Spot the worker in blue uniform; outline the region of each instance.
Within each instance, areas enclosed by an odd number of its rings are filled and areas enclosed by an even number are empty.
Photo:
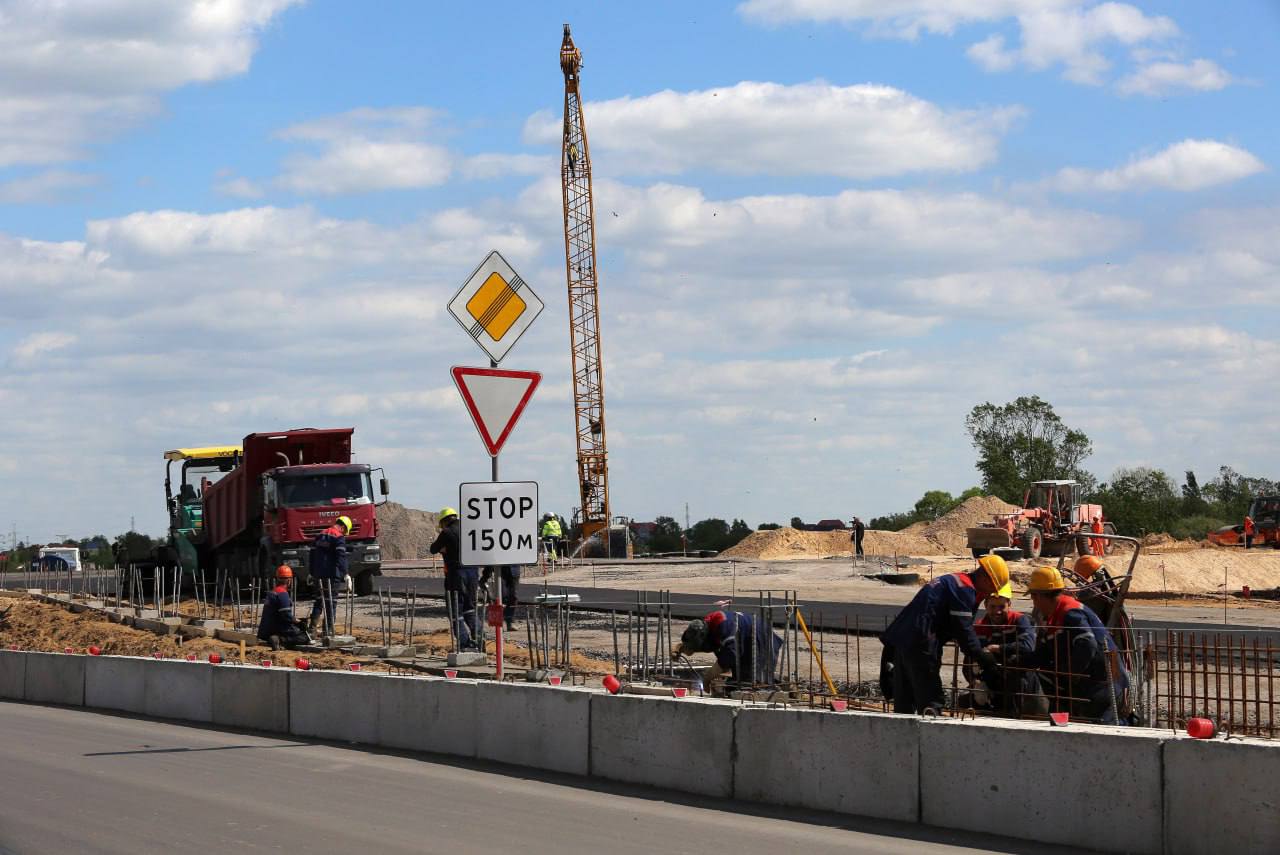
[[[289,593],[294,579],[292,569],[286,565],[280,565],[275,572],[276,585],[267,595],[264,602],[257,634],[259,639],[269,644],[274,651],[283,648],[292,649],[311,643],[311,639],[299,621],[295,618],[293,601]]]
[[[724,674],[730,683],[774,683],[783,644],[782,639],[764,623],[743,612],[718,610],[690,622],[672,655],[678,656],[701,652],[715,654],[715,664],[706,676],[707,685]]]
[[[1007,565],[1000,556],[988,555],[980,558],[978,568],[970,572],[944,575],[924,585],[908,605],[902,609],[882,635],[886,651],[882,666],[882,684],[892,692],[895,713],[939,713],[947,705],[940,677],[943,647],[953,640],[983,671],[999,667],[995,657],[987,651],[974,630],[974,615],[979,601],[1003,588],[1010,581]]]
[[[478,573],[477,568],[461,565],[461,552],[460,520],[457,511],[451,507],[445,507],[440,512],[438,518],[440,529],[437,537],[430,547],[431,554],[441,554],[445,567],[445,591],[452,605],[450,618],[458,648],[462,650],[477,650],[479,634],[478,617],[476,605],[478,584]]]
[[[309,627],[313,632],[316,628],[322,611],[325,619],[325,634],[332,637],[335,633],[336,592],[347,575],[348,567],[346,537],[352,529],[352,520],[346,516],[338,516],[334,523],[318,535],[313,542],[309,558],[309,569],[311,578],[315,584],[316,597],[309,620]]]
[[[1001,712],[1014,713],[1033,710],[1038,702],[1039,684],[1037,674],[1029,665],[1036,643],[1036,633],[1029,615],[1011,609],[1013,588],[1007,583],[1000,590],[988,596],[983,602],[985,614],[975,621],[974,628],[986,651],[994,657],[999,668],[980,670],[976,675],[986,689],[987,702],[982,705]],[[975,690],[976,700],[982,693]]]

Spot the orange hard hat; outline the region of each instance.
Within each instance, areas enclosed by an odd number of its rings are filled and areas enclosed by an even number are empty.
[[[277,579],[293,579],[293,570],[287,565],[282,564],[277,569],[275,574]]]
[[[1093,574],[1104,566],[1103,562],[1097,556],[1091,555],[1083,555],[1076,560],[1073,567],[1073,572],[1077,575],[1086,580],[1090,579]]]

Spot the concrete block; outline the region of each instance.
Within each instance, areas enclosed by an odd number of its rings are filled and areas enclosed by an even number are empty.
[[[590,702],[596,692],[586,689],[484,681],[476,683],[476,753],[479,758],[584,776],[589,773],[590,737]]]
[[[725,798],[732,797],[734,717],[739,705],[728,701],[677,699],[638,696],[594,694],[590,702],[590,775],[621,781]]]
[[[1016,838],[1115,852],[1161,853],[1163,845],[1161,753],[1168,732],[1074,724],[1064,728],[1051,728],[1046,722],[920,720],[921,821],[930,825],[976,831],[993,831]]]
[[[149,631],[162,636],[166,636],[174,634],[176,627],[174,624],[167,623],[157,618],[153,619],[149,618],[138,617],[134,619],[133,625],[136,629]]]
[[[208,723],[212,721],[212,671],[214,667],[206,663],[168,660],[143,660],[145,677],[145,714],[149,716]]]
[[[26,700],[33,702],[59,704],[71,706],[82,706],[84,701],[85,661],[88,657],[82,655],[27,652],[24,685],[24,695]]]
[[[1167,852],[1173,855],[1222,852],[1243,853],[1280,852],[1280,743],[1252,739],[1228,742],[1180,737],[1169,739],[1164,745],[1165,803]]]
[[[23,652],[5,650],[0,652],[0,698],[12,700],[23,700],[25,696],[25,675],[27,659],[27,654]]]
[[[249,646],[253,646],[263,644],[257,637],[255,632],[242,631],[224,628],[216,630],[216,637],[220,640],[235,644],[243,640]]]
[[[919,720],[913,717],[871,713],[835,713],[820,711],[749,708],[738,711],[735,729],[734,797],[744,800],[910,822],[919,821]]]
[[[217,725],[250,729],[276,733],[289,733],[289,671],[275,668],[256,668],[220,665],[211,667],[212,691],[212,722]]]
[[[156,609],[149,609],[144,608],[140,609],[135,609],[133,616],[138,619],[151,620],[159,618],[159,611]]]
[[[357,743],[376,744],[378,735],[379,677],[351,672],[295,671],[290,673],[289,698],[290,733],[297,736],[322,738]]]
[[[468,681],[413,677],[378,677],[375,682],[378,693],[378,744],[386,747],[466,757],[476,757],[477,701],[476,683]]]
[[[141,714],[145,714],[145,679],[144,666],[151,661],[133,657],[101,656],[90,656],[85,661],[85,681],[84,704],[88,707]]]
[[[226,624],[224,620],[218,619],[193,619],[190,623],[192,626],[196,626],[214,630],[225,628]]]
[[[216,633],[216,628],[207,627],[192,625],[184,625],[176,627],[177,634],[185,638],[213,637]]]
[[[479,665],[484,665],[488,663],[488,658],[486,654],[481,652],[454,652],[447,655],[447,664],[451,667]]]

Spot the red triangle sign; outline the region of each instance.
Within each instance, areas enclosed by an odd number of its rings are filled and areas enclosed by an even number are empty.
[[[453,366],[450,371],[489,455],[497,456],[543,377],[540,372]]]

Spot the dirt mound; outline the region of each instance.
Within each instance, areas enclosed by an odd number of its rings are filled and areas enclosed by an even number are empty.
[[[410,508],[395,502],[388,502],[377,510],[383,559],[414,559],[430,557],[429,547],[438,534],[437,514]]]
[[[992,520],[994,514],[1015,512],[1019,509],[994,496],[975,496],[966,500],[954,509],[933,522],[926,525],[919,534],[938,545],[944,553],[961,553],[967,549],[967,529]]]
[[[1200,549],[1200,542],[1191,538],[1180,540],[1166,533],[1155,533],[1142,536],[1141,541],[1144,550],[1157,550],[1163,552],[1178,550]]]

